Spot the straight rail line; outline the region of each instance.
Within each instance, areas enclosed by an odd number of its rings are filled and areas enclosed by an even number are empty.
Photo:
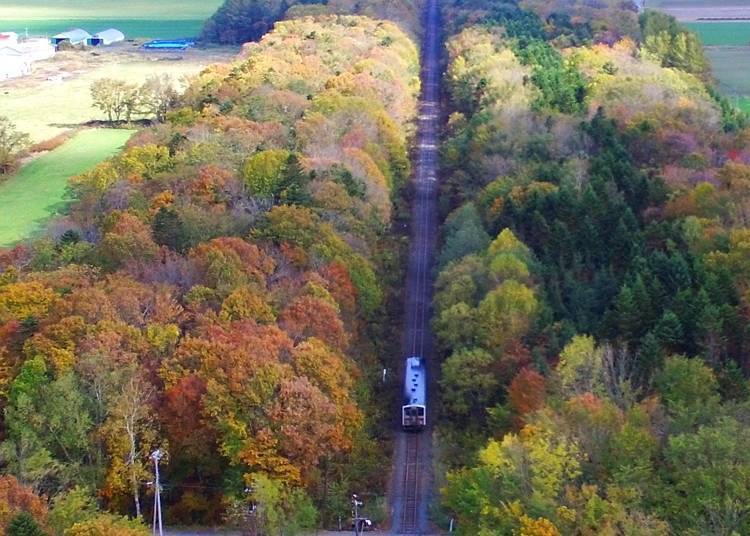
[[[438,0],[427,0],[424,19],[425,32],[422,49],[422,90],[418,111],[418,128],[413,181],[415,194],[412,210],[412,230],[406,286],[404,347],[405,357],[422,357],[429,366],[432,350],[430,324],[432,293],[432,269],[434,262],[437,230],[438,156],[440,110],[440,85],[442,77],[440,70],[441,36]],[[401,459],[394,480],[394,507],[392,525],[395,534],[424,534],[427,527],[427,508],[429,477],[431,466],[429,462],[430,440],[428,429],[420,433],[403,433],[399,439]],[[430,421],[428,400],[428,427]]]
[[[403,485],[405,493],[404,500],[404,507],[402,516],[401,531],[404,534],[414,534],[419,532],[419,517],[420,483],[419,444],[419,435],[413,434],[408,437],[406,448],[406,457],[405,461]]]

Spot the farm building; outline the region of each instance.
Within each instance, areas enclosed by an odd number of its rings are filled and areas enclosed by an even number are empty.
[[[115,43],[124,41],[125,37],[122,32],[113,28],[111,28],[97,33],[87,39],[87,44],[91,46],[110,45]]]
[[[92,37],[89,33],[81,29],[75,29],[58,34],[52,37],[51,41],[53,45],[58,46],[63,43],[68,43],[72,45],[87,44],[87,40]]]
[[[45,38],[30,38],[21,41],[14,47],[21,51],[30,62],[38,61],[50,58],[55,55],[55,47]],[[0,47],[3,47],[2,42],[0,42]]]
[[[44,38],[28,39],[23,39],[19,41],[18,35],[12,32],[0,33],[0,81],[26,75],[31,72],[31,66],[33,62],[50,58],[55,55],[55,48],[50,44],[49,40]]]
[[[7,45],[15,45],[18,41],[18,34],[14,32],[0,32],[0,46]]]
[[[9,46],[0,46],[0,81],[23,76],[29,74],[31,70],[31,63],[21,50],[15,47]]]

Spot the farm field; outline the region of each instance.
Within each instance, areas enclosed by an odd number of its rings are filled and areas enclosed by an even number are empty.
[[[165,39],[195,37],[199,35],[203,25],[204,19],[168,21],[156,20],[121,19],[99,18],[95,19],[65,19],[45,20],[11,19],[2,21],[2,31],[13,31],[22,35],[28,30],[29,35],[42,36],[50,36],[74,28],[82,28],[92,34],[108,28],[116,28],[122,31],[128,39],[133,38],[161,38]]]
[[[190,37],[199,35],[204,21],[221,5],[222,0],[161,0],[157,1],[137,0],[122,2],[111,0],[11,0],[0,5],[0,31],[14,31],[22,33],[28,28],[29,34],[40,35],[50,35],[75,27],[82,27],[90,32],[94,32],[111,27],[115,27],[122,30],[128,38],[157,38]]]
[[[750,0],[730,0],[726,1],[720,0],[646,0],[646,8],[661,10],[675,17],[681,22],[699,22],[703,19],[723,19],[750,18]]]
[[[646,0],[647,7],[652,8],[673,8],[675,9],[684,7],[703,8],[719,8],[727,6],[750,6],[750,0]]]
[[[750,21],[709,21],[700,19],[733,18],[750,18],[750,0],[646,0],[646,7],[661,10],[675,17],[686,26],[697,33],[705,46],[719,90],[744,111],[750,112]]]
[[[750,47],[711,47],[705,50],[711,62],[713,72],[718,82],[719,90],[742,107],[747,111],[748,96],[750,96]]]
[[[712,71],[717,83],[717,87],[721,93],[728,97],[733,104],[745,112],[750,114],[750,46],[721,46],[719,47],[707,47],[706,53],[711,63]]]
[[[94,129],[82,131],[58,148],[34,160],[25,166],[16,174],[0,185],[0,247],[10,245],[43,228],[48,219],[62,210],[67,205],[66,192],[69,178],[90,168],[118,151],[135,131],[129,130]]]
[[[169,74],[177,83],[185,76],[195,75],[210,64],[230,60],[236,53],[236,49],[193,49],[181,54],[144,53],[127,44],[96,56],[86,52],[71,52],[59,53],[54,59],[35,63],[33,75],[0,83],[0,114],[8,117],[23,131],[29,133],[34,142],[44,141],[89,121],[104,119],[103,115],[93,106],[89,88],[94,81],[104,78],[120,79],[139,84],[149,77],[158,74]]]
[[[684,22],[686,26],[698,34],[705,46],[737,46],[750,45],[750,21],[745,22]]]

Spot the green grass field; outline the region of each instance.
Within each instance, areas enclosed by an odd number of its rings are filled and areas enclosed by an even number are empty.
[[[12,0],[0,3],[0,31],[14,31],[22,33],[27,29],[32,35],[52,35],[74,27],[81,27],[92,33],[111,27],[121,29],[128,38],[142,37],[155,38],[191,37],[199,35],[204,21],[212,15],[221,4],[223,0],[129,0],[125,2],[113,0]]]
[[[707,49],[707,54],[712,66],[712,72],[717,80],[719,89],[730,98],[734,98],[750,96],[750,47],[716,47]]]
[[[157,61],[151,57],[110,57],[98,63],[75,62],[75,55],[66,69],[82,73],[58,83],[43,81],[31,84],[22,79],[5,83],[0,93],[0,116],[8,116],[21,131],[28,133],[34,143],[44,141],[91,120],[103,120],[107,118],[93,104],[89,88],[97,79],[112,78],[139,84],[150,76],[161,73],[170,75],[175,81],[179,81],[185,76],[195,75],[212,62],[227,61],[232,57],[232,51],[219,55],[194,51],[181,61]],[[61,53],[52,65],[61,66]]]
[[[64,210],[70,200],[67,196],[67,187],[69,178],[91,168],[101,161],[117,152],[135,131],[128,130],[95,129],[80,132],[60,147],[51,152],[41,156],[25,166],[16,174],[0,185],[0,246],[8,246],[42,229],[50,217]]]
[[[705,46],[740,46],[750,44],[750,21],[745,22],[684,22],[683,24],[698,34],[703,42]]]

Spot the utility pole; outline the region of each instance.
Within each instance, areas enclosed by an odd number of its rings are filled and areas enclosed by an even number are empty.
[[[153,535],[163,536],[162,516],[160,492],[161,490],[159,468],[159,462],[163,455],[162,449],[157,449],[151,454],[151,458],[154,462],[155,470],[155,482],[154,505],[152,532]]]
[[[363,503],[356,494],[352,494],[352,499],[354,518],[354,525],[355,535],[359,536],[363,531],[366,522],[368,525],[370,522],[364,518],[360,518],[359,511],[359,507],[364,505]]]
[[[257,527],[258,521],[256,516],[257,508],[257,504],[253,501],[247,507],[243,516],[246,523],[246,528],[250,528],[249,529],[253,535],[257,534]],[[244,488],[244,493],[249,497],[251,497],[254,490],[253,486],[248,486]]]

